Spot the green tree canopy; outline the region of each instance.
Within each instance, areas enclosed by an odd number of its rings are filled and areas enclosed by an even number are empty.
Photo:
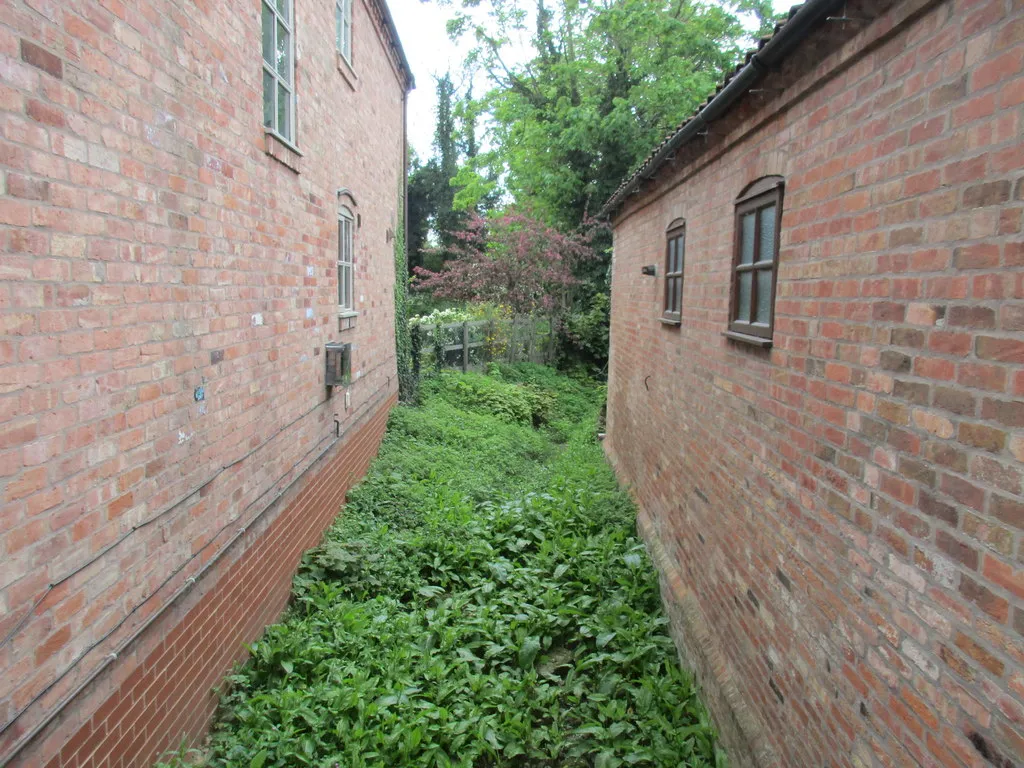
[[[468,160],[455,178],[460,190],[454,200],[455,208],[473,207],[484,194],[493,194],[496,180],[500,178],[509,197],[551,223],[569,230],[600,207],[621,181],[661,139],[700,104],[737,60],[748,35],[734,12],[752,11],[765,29],[771,22],[770,0],[747,0],[729,5],[677,0],[558,0],[550,7],[542,0],[524,4],[513,0],[492,0],[484,22],[479,13],[468,12],[479,0],[465,0],[464,8],[448,23],[451,36],[472,35],[477,44],[466,66],[482,68],[492,88],[478,102],[487,117],[487,150]],[[530,58],[514,63],[512,40],[530,40]]]

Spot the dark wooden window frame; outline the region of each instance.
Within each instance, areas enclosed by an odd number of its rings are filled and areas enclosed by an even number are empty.
[[[771,347],[774,328],[774,316],[784,184],[782,177],[765,177],[751,184],[737,200],[735,204],[734,231],[734,252],[730,278],[731,282],[728,331],[724,334],[729,338],[761,347]],[[752,262],[745,265],[741,264],[742,237],[742,220],[744,215],[757,211],[774,204],[776,209],[773,251],[771,260],[762,260],[760,251],[761,217],[755,215],[754,250]],[[758,284],[756,272],[771,270],[771,291],[767,324],[738,321],[736,317],[739,307],[739,288],[741,275],[748,272],[754,275],[751,281],[750,314],[754,318],[758,302]]]
[[[684,283],[685,261],[685,236],[686,232],[685,221],[680,218],[672,222],[666,232],[665,261],[665,276],[663,294],[663,311],[661,317],[663,323],[677,326],[681,324],[682,294]],[[679,258],[679,271],[671,271],[671,253],[672,243],[677,240],[681,240],[683,251]],[[677,281],[678,288],[675,311],[670,302],[672,281]]]

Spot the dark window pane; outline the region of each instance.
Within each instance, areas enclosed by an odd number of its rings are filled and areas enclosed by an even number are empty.
[[[278,84],[277,93],[277,130],[284,139],[291,140],[290,109],[290,95],[283,85]]]
[[[289,19],[289,0],[277,0],[277,8],[278,10],[286,20]]]
[[[767,325],[769,322],[773,271],[769,269],[757,270],[757,295],[756,322]]]
[[[677,248],[678,248],[678,258],[677,271],[682,272],[685,264],[685,233],[679,236]]]
[[[274,128],[274,119],[275,109],[274,104],[275,80],[265,69],[263,72],[263,109],[264,127]]]
[[[760,221],[760,240],[759,261],[774,261],[775,252],[775,232],[776,208],[774,204],[759,211]]]
[[[270,65],[274,65],[274,31],[275,21],[273,12],[266,4],[262,4],[262,51],[264,60]]]
[[[679,277],[674,279],[676,284],[675,294],[674,312],[679,313],[681,312],[682,291],[683,286],[681,277]]]
[[[290,83],[290,42],[289,35],[280,21],[277,25],[277,54],[276,69],[279,75],[286,83]]]
[[[739,274],[739,284],[736,321],[750,322],[750,314],[753,273],[749,271]]]
[[[755,213],[749,213],[742,216],[741,221],[742,236],[741,241],[740,264],[749,264],[753,262],[754,254],[755,232]]]

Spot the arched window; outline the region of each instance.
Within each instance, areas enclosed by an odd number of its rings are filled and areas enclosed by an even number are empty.
[[[681,313],[685,258],[685,220],[676,218],[669,226],[666,232],[666,251],[663,320],[669,323],[679,324],[681,320]]]
[[[340,206],[338,217],[338,248],[337,261],[338,283],[338,306],[339,312],[349,312],[354,311],[353,285],[354,269],[354,217],[350,209],[345,206]]]
[[[758,180],[748,186],[736,201],[735,215],[735,240],[730,307],[729,335],[734,339],[751,341],[762,346],[770,345],[773,333],[775,293],[779,244],[779,236],[784,186],[782,176],[769,176]]]

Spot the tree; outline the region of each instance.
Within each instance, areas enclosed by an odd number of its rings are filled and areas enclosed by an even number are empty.
[[[484,70],[492,87],[481,99],[481,108],[487,113],[490,149],[462,168],[458,178],[463,187],[456,205],[473,208],[475,195],[491,191],[486,181],[501,178],[512,200],[527,205],[547,222],[572,230],[588,213],[592,215],[659,140],[696,109],[737,59],[746,34],[736,16],[722,5],[684,0],[608,0],[585,3],[574,0],[559,0],[550,8],[544,0],[533,0],[533,8],[511,0],[492,0],[487,24],[474,24],[468,15],[459,15],[449,23],[450,35],[473,34],[478,44],[467,64]],[[510,41],[525,35],[530,39],[532,58],[518,65],[507,61]],[[768,0],[745,0],[732,8],[754,12],[762,21]],[[473,174],[484,180],[472,184]]]
[[[416,266],[438,268],[448,257],[447,249],[453,245],[453,234],[464,226],[466,207],[455,204],[460,190],[460,165],[473,160],[478,152],[476,125],[480,108],[472,98],[471,85],[461,98],[448,73],[436,79],[437,105],[432,157],[422,165],[413,154],[410,164],[409,189],[409,262],[411,275]],[[497,203],[496,184],[480,176],[467,176],[467,182],[473,185],[474,210],[489,210]]]
[[[518,211],[507,211],[501,215],[486,217],[474,212],[469,214],[464,229],[456,233],[450,251],[452,257],[437,271],[416,267],[417,287],[432,292],[435,297],[465,301],[490,302],[507,305],[517,314],[529,314],[539,311],[555,314],[563,312],[567,305],[567,292],[577,281],[574,271],[577,264],[596,258],[587,232],[579,232],[567,235],[533,217]]]
[[[407,205],[408,225],[408,266],[410,276],[416,266],[421,266],[434,211],[433,189],[436,185],[437,166],[433,160],[422,166],[415,152],[410,150],[409,175],[407,189],[408,201]]]

